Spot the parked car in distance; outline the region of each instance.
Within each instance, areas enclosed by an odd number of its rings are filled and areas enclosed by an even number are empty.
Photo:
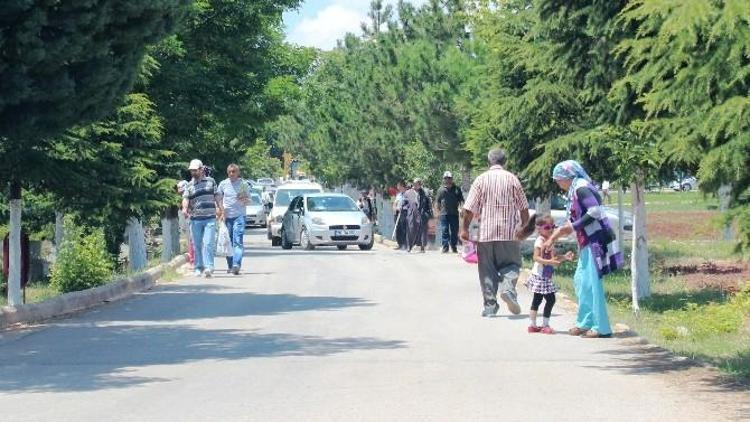
[[[256,180],[256,184],[262,186],[262,187],[275,186],[275,181],[271,178],[265,177],[261,177],[263,178],[259,178]]]
[[[374,244],[372,225],[368,218],[351,198],[345,194],[335,193],[310,193],[295,197],[283,216],[282,223],[279,234],[281,238],[281,245],[283,249],[290,249],[295,245],[299,245],[305,249],[311,250],[318,246],[336,246],[340,250],[346,249],[350,245],[356,245],[362,250],[371,250]]]
[[[604,210],[608,220],[612,229],[617,233],[619,222],[618,209],[613,207],[603,206],[602,209]],[[631,212],[627,211],[623,211],[623,239],[632,239],[633,221]],[[568,221],[567,210],[553,209],[551,211],[551,215],[555,222],[555,225],[559,227]],[[574,233],[560,239],[561,242],[576,242],[575,234]],[[537,234],[536,232],[531,235],[529,239],[532,240],[536,239]],[[533,215],[537,212],[531,208],[530,215]]]
[[[677,179],[670,184],[670,188],[676,191],[688,191],[696,189],[698,186],[698,180],[694,176],[690,176],[678,181]]]
[[[277,187],[273,197],[273,201],[270,212],[268,215],[267,234],[268,239],[272,241],[272,246],[281,246],[281,238],[279,234],[283,217],[293,199],[308,193],[314,193],[323,192],[322,185],[315,183],[302,183],[294,181],[289,181]]]
[[[250,195],[250,204],[246,206],[246,218],[245,223],[246,227],[260,226],[265,228],[267,225],[266,208],[262,200],[261,195],[257,190],[251,190]]]

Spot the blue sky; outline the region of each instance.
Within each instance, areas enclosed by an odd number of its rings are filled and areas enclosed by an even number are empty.
[[[347,32],[360,33],[360,24],[367,20],[367,13],[371,0],[306,0],[297,11],[292,11],[284,14],[284,21],[288,40],[296,44],[321,48],[326,50],[335,47],[337,39],[341,39]],[[398,0],[385,0],[386,4],[395,4]],[[427,0],[413,0],[412,3],[421,4]]]

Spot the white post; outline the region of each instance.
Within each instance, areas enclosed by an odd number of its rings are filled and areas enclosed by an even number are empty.
[[[64,213],[60,211],[55,211],[55,231],[54,235],[55,239],[55,247],[58,252],[62,243],[64,235]]]
[[[622,186],[622,181],[618,185],[618,234],[617,232],[619,246],[619,250],[624,252],[624,238],[623,240],[624,232],[624,222],[623,201],[625,193]]]
[[[551,213],[551,197],[552,196],[548,195],[543,198],[536,198],[536,212],[539,216]]]
[[[464,194],[468,193],[471,187],[473,181],[471,178],[471,167],[465,163],[461,165],[462,184],[461,188]]]
[[[126,236],[128,244],[128,248],[129,268],[131,272],[137,272],[146,268],[147,264],[147,254],[145,240],[145,236],[142,224],[137,218],[131,217],[128,221],[126,232]]]
[[[723,215],[725,213],[729,210],[731,203],[731,198],[732,184],[722,184],[718,190],[718,194],[720,206],[720,211]],[[729,241],[733,239],[733,235],[732,228],[731,224],[727,224],[723,230],[723,240]]]
[[[172,227],[174,222],[171,218],[165,217],[161,219],[162,227],[162,252],[161,261],[164,263],[169,262],[173,256],[174,245],[173,244]]]
[[[633,219],[633,236],[631,256],[631,284],[633,299],[633,306],[634,312],[639,313],[639,308],[638,299],[650,296],[650,285],[649,262],[646,223],[646,214],[644,184],[644,174],[640,172],[636,175],[632,185]]]
[[[9,248],[9,269],[8,292],[8,304],[12,306],[22,305],[21,276],[21,229],[22,203],[22,199],[10,199],[10,225]]]

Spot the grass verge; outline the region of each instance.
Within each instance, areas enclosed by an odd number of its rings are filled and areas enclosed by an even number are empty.
[[[57,296],[61,294],[60,292],[52,287],[46,282],[32,282],[27,285],[26,290],[26,303],[37,303]],[[0,306],[4,306],[7,305],[7,297],[4,295],[0,295]]]
[[[663,276],[657,272],[652,273],[652,296],[640,301],[641,312],[638,318],[633,314],[630,287],[630,274],[626,270],[606,277],[604,282],[612,324],[622,322],[650,342],[678,354],[715,365],[728,377],[745,382],[750,381],[750,289],[736,294],[717,288],[707,288],[697,289],[678,277]],[[556,272],[555,280],[569,297],[575,298],[573,282],[574,264],[567,264]]]

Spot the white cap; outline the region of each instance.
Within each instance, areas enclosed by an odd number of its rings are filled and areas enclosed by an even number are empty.
[[[190,163],[188,169],[191,170],[195,170],[203,168],[203,164],[200,160],[196,159],[192,159]]]
[[[443,178],[452,178],[452,173],[449,171],[445,171],[443,175]]]

